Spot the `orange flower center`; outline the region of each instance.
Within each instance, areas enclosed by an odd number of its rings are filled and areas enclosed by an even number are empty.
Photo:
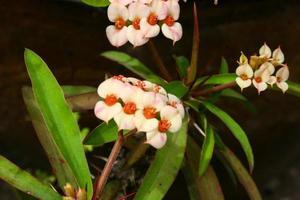
[[[159,121],[158,128],[159,131],[164,133],[167,132],[171,125],[171,124],[168,120],[164,119],[163,119]]]
[[[140,28],[140,18],[135,18],[132,22],[133,27],[137,30],[141,29]]]
[[[151,119],[156,117],[157,115],[156,109],[152,107],[146,107],[145,109],[144,107],[143,113],[146,119]]]
[[[167,24],[169,26],[173,26],[173,25],[175,21],[173,17],[169,15],[169,17],[168,15],[164,21],[166,25]]]
[[[131,115],[129,114],[134,114],[136,112],[137,108],[136,109],[136,104],[132,102],[128,102],[127,104],[126,102],[123,108],[123,109],[125,113]]]
[[[125,26],[125,20],[123,18],[119,17],[115,22],[115,25],[116,29],[120,30],[121,29]]]
[[[257,83],[263,82],[262,81],[261,77],[256,77],[255,80]]]
[[[151,13],[148,17],[148,19],[147,20],[150,25],[154,25],[157,24],[158,18],[157,20],[157,15],[153,13]]]
[[[243,74],[239,77],[243,80],[248,80],[248,76],[245,74]]]
[[[117,104],[118,99],[115,95],[111,94],[109,96],[108,94],[104,100],[105,104],[109,106],[111,106],[115,104],[116,102]]]

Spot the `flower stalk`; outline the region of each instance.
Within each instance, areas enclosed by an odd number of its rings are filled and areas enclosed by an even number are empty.
[[[237,85],[235,81],[227,83],[226,84],[218,85],[208,89],[202,90],[200,90],[192,92],[192,96],[196,97],[201,96],[205,96],[222,90],[229,88],[231,88]]]

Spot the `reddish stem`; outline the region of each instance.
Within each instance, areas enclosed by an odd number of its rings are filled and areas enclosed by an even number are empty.
[[[231,82],[224,84],[216,86],[215,87],[203,90],[200,90],[192,92],[192,95],[193,97],[204,96],[220,91],[228,88],[232,88],[232,87],[236,86],[236,82],[234,81],[232,82]]]

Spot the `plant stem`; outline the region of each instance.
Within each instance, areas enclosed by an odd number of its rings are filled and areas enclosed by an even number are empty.
[[[192,92],[192,96],[196,97],[201,96],[205,96],[222,90],[236,86],[236,82],[234,81],[232,82],[231,82],[224,84],[213,87],[205,90],[201,90]]]
[[[172,77],[168,71],[161,58],[159,55],[158,51],[153,42],[151,40],[148,42],[148,46],[151,52],[158,67],[165,80],[169,82],[170,81],[172,80]]]
[[[116,141],[110,154],[107,162],[102,172],[100,177],[98,177],[94,187],[95,189],[92,200],[96,200],[100,198],[101,195],[108,178],[109,175],[112,169],[114,163],[121,149],[122,145],[124,141],[123,135],[123,131],[122,130],[118,132],[118,138]]]
[[[81,111],[90,110],[94,109],[95,105],[99,99],[97,92],[89,92],[91,93],[87,93],[73,96],[66,97],[66,100],[68,104],[69,104],[73,112]]]

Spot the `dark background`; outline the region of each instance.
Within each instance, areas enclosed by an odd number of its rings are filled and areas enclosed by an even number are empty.
[[[21,86],[30,84],[23,61],[23,52],[25,47],[34,50],[46,61],[61,84],[86,85],[97,86],[104,78],[104,71],[113,74],[130,73],[114,63],[100,57],[98,53],[108,50],[115,49],[108,43],[105,33],[105,27],[109,24],[105,10],[95,9],[81,4],[68,1],[34,0],[7,1],[0,0],[0,111],[1,115],[0,132],[0,153],[25,169],[48,169],[48,162],[33,130],[31,123],[28,118],[21,94]],[[218,6],[214,6],[211,0],[200,0],[198,5],[201,34],[199,68],[208,67],[209,72],[217,72],[221,56],[225,56],[229,61],[231,73],[237,66],[237,61],[241,50],[248,56],[258,51],[259,47],[266,41],[272,49],[280,45],[286,57],[290,71],[290,80],[300,82],[300,56],[299,52],[300,42],[300,2],[296,0],[292,1],[282,0],[244,0],[220,0]],[[300,102],[298,98],[278,92],[267,91],[258,96],[253,88],[244,90],[244,95],[252,101],[258,109],[258,114],[252,115],[239,103],[226,100],[220,105],[233,116],[242,126],[248,134],[254,150],[256,161],[254,177],[265,199],[274,200],[295,200],[300,199],[300,142]],[[173,47],[171,41],[166,39],[161,35],[152,40],[157,46],[162,57],[169,70],[175,73],[175,66],[171,54],[190,56],[190,52],[192,32],[192,2],[185,4],[181,1],[182,9],[180,20],[184,29],[184,37]],[[147,45],[133,49],[131,45],[126,45],[120,49],[138,57],[155,71],[158,71],[151,59]],[[227,180],[220,180],[224,186],[227,199],[246,199],[240,187],[228,186]],[[169,192],[166,199],[186,199],[185,189],[181,191],[176,189],[185,187],[179,179],[173,186]],[[13,191],[5,184],[0,181],[0,199],[15,199],[10,195]],[[232,142],[231,147],[239,151],[239,146]],[[218,175],[223,176],[221,169]],[[244,159],[243,154],[239,156]]]

